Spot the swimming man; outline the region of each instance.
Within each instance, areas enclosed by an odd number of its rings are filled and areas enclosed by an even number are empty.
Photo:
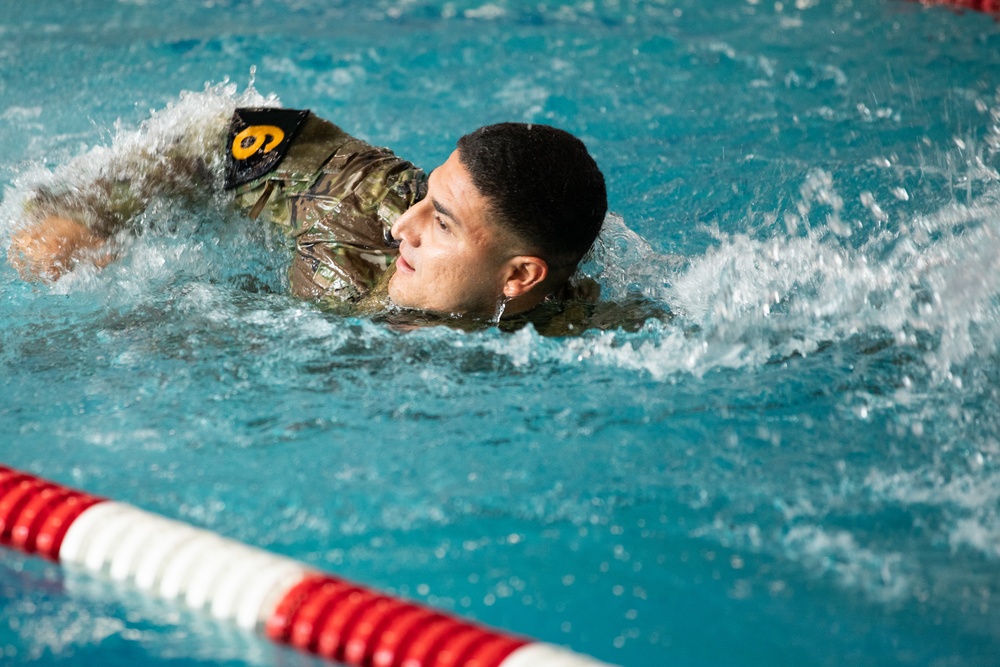
[[[581,141],[564,131],[541,125],[505,123],[483,127],[461,138],[451,156],[428,176],[386,149],[371,146],[307,111],[257,107],[237,110],[218,130],[203,129],[200,141],[188,139],[119,156],[83,185],[38,188],[25,205],[25,224],[13,236],[7,257],[25,279],[54,280],[84,261],[101,267],[115,260],[115,236],[127,231],[155,197],[180,197],[197,202],[221,191],[233,192],[237,205],[251,218],[263,217],[280,226],[296,245],[288,277],[295,296],[331,304],[357,304],[373,300],[385,306],[485,319],[522,315],[559,298],[599,232],[607,209],[604,177]]]

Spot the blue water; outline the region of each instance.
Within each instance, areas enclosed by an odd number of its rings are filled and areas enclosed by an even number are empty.
[[[275,232],[225,213],[157,202],[124,260],[102,272],[80,270],[52,286],[28,285],[0,261],[0,461],[297,558],[356,580],[622,665],[1000,665],[1000,25],[987,16],[892,0],[488,2],[238,0],[6,1],[0,14],[0,234],[5,246],[31,184],[97,169],[107,153],[236,103],[274,95],[288,106],[308,108],[428,168],[443,162],[461,133],[505,119],[553,123],[581,135],[607,174],[613,219],[590,268],[611,300],[644,294],[675,314],[635,332],[596,331],[571,339],[433,328],[403,334],[366,320],[341,318],[285,296],[285,251]],[[317,665],[321,663],[133,591],[5,551],[0,554],[0,663],[51,665]]]

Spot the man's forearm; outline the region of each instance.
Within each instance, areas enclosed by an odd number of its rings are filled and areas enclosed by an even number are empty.
[[[205,204],[222,184],[221,154],[225,128],[225,117],[190,123],[185,127],[174,125],[172,131],[154,133],[144,130],[126,135],[109,148],[98,148],[76,158],[60,168],[49,182],[36,187],[24,200],[22,222],[13,232],[7,258],[26,279],[54,280],[80,263],[103,266],[114,259],[113,245],[105,242],[120,232],[133,229],[143,212],[157,198],[176,199],[188,204]]]
[[[215,179],[203,157],[173,154],[155,156],[145,153],[136,155],[114,156],[101,168],[98,176],[87,180],[72,176],[68,182],[38,187],[27,199],[24,209],[26,222],[36,223],[52,217],[66,218],[78,221],[99,236],[107,238],[129,227],[156,197],[175,198],[194,203],[207,200],[215,190]]]

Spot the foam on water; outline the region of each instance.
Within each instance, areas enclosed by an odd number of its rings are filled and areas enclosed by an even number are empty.
[[[971,205],[952,204],[935,213],[910,219],[903,232],[879,235],[855,249],[823,226],[800,236],[781,235],[764,240],[744,234],[715,233],[717,245],[701,256],[682,258],[658,254],[614,216],[610,217],[592,269],[600,279],[607,299],[623,298],[635,292],[657,299],[677,317],[671,323],[651,322],[637,335],[603,331],[577,340],[548,342],[522,331],[511,346],[498,345],[497,353],[506,350],[519,365],[534,359],[574,363],[582,360],[644,370],[661,379],[681,371],[700,375],[715,369],[760,365],[776,359],[812,354],[824,344],[859,335],[881,338],[918,350],[937,379],[960,382],[951,371],[972,357],[991,358],[1000,340],[1000,186],[994,186]]]

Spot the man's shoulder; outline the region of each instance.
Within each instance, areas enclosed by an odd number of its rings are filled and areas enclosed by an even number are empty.
[[[277,167],[275,175],[280,178],[291,180],[314,177],[333,156],[346,150],[364,152],[375,149],[366,143],[352,136],[333,123],[318,116],[311,114],[291,147],[287,156]]]
[[[299,189],[315,182],[325,174],[339,174],[353,165],[367,172],[367,165],[379,164],[373,176],[384,178],[392,176],[392,180],[420,180],[422,173],[406,160],[399,158],[389,149],[372,145],[351,135],[335,124],[308,111],[276,109],[236,109],[230,129],[229,152],[227,156],[227,189],[235,189],[241,193],[257,189],[268,180],[281,180],[289,184],[299,183]],[[259,161],[254,170],[248,172],[246,162]],[[243,168],[243,177],[231,177],[232,172]],[[272,140],[279,134],[281,141]]]
[[[229,128],[227,147],[226,189],[252,189],[264,178],[277,178],[288,180],[299,180],[313,177],[331,156],[346,145],[358,141],[334,124],[319,117],[307,110],[272,108],[239,108],[234,111]]]

